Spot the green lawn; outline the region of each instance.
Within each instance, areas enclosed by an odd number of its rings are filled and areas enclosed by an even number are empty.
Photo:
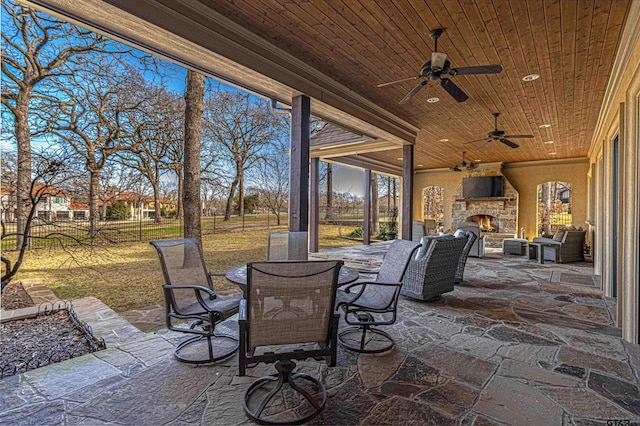
[[[66,300],[92,296],[96,297],[118,312],[164,303],[160,285],[163,281],[157,254],[151,245],[146,241],[97,246],[90,249],[86,248],[69,247],[70,252],[59,249],[40,249],[27,252],[25,260],[20,271],[15,279],[28,278],[41,278],[50,289],[61,299]],[[252,261],[266,260],[268,229],[254,229],[243,232],[223,232],[203,235],[203,249],[208,268],[213,272],[223,272],[234,266]],[[339,238],[337,226],[320,226],[320,248],[324,248],[353,245],[360,242]],[[234,285],[222,278],[215,280],[215,290],[229,288]],[[342,235],[349,233],[354,228],[342,226]],[[5,252],[5,256],[15,260],[15,253]],[[278,230],[286,230],[284,226]]]

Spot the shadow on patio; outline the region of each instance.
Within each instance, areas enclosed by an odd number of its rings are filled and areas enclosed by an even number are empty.
[[[400,298],[398,322],[388,329],[396,341],[394,349],[383,355],[358,354],[340,349],[336,368],[313,362],[299,362],[299,367],[309,374],[322,377],[329,394],[327,407],[313,423],[322,424],[553,424],[579,424],[610,419],[640,421],[640,348],[622,341],[620,330],[613,326],[615,303],[602,297],[594,282],[590,263],[540,265],[524,258],[491,254],[483,259],[469,258],[463,284],[434,304]],[[248,377],[237,377],[237,356],[216,365],[195,368],[172,359],[173,340],[182,337],[163,330],[155,334],[119,333],[128,337],[116,338],[106,319],[119,317],[95,300],[75,303],[93,325],[98,317],[107,322],[93,327],[105,335],[110,349],[0,380],[0,424],[217,424],[226,425],[248,423],[240,403],[243,392],[254,379],[273,371],[273,365],[261,365],[248,371]],[[385,243],[324,251],[318,257],[340,258],[363,265],[375,266],[386,249]],[[228,322],[228,328],[237,330],[236,322]]]

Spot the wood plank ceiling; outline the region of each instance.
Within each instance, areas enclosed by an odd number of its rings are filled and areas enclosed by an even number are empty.
[[[486,162],[509,162],[584,157],[588,151],[629,5],[629,0],[399,0],[340,0],[318,1],[244,0],[234,1],[198,0],[213,9],[421,129],[416,143],[415,166],[420,169],[446,167],[459,163],[461,151],[466,150],[468,159]],[[416,85],[414,80],[378,89],[377,84],[418,75],[423,64],[429,60],[435,44],[428,34],[437,27],[445,30],[439,41],[438,51],[446,53],[452,68],[488,64],[502,64],[503,72],[496,75],[456,76],[450,78],[470,96],[466,102],[458,103],[433,81],[404,106],[397,103]],[[495,141],[478,150],[479,143],[466,145],[462,143],[483,137],[494,128],[492,112],[500,112],[499,128],[510,134],[533,134],[534,139],[515,139],[521,147],[514,149]],[[366,154],[399,165],[400,149],[383,153]],[[540,74],[540,79],[526,83],[522,78],[530,74]],[[427,97],[439,97],[438,103],[426,103]]]

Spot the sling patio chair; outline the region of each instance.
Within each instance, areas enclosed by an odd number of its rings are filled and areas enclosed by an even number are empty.
[[[228,357],[238,349],[238,338],[228,334],[215,332],[216,325],[238,313],[241,296],[222,298],[214,293],[211,275],[207,270],[200,244],[194,239],[187,239],[151,241],[158,253],[165,281],[163,286],[166,311],[166,322],[168,330],[191,334],[176,344],[174,355],[180,362],[199,364],[215,362]]]
[[[344,321],[350,326],[340,330],[338,337],[340,344],[348,349],[362,353],[377,353],[386,351],[393,348],[394,342],[390,335],[376,327],[382,325],[390,325],[395,322],[398,297],[400,292],[402,280],[409,262],[419,247],[421,243],[405,240],[396,240],[390,245],[374,282],[356,282],[338,290],[337,296],[338,302],[337,307],[344,311]]]
[[[343,261],[280,261],[276,262],[258,262],[248,264],[248,275],[246,297],[241,303],[239,319],[240,332],[239,375],[244,377],[247,368],[253,367],[258,363],[275,363],[276,374],[260,378],[246,390],[242,402],[247,417],[253,421],[269,424],[299,424],[309,421],[321,412],[326,402],[326,390],[319,380],[307,374],[294,373],[296,364],[293,360],[311,359],[325,360],[330,367],[336,366],[337,334],[339,315],[334,310],[338,276]]]
[[[300,232],[270,232],[268,236],[268,251],[267,260],[270,261],[297,260],[308,260],[308,232],[298,231]]]

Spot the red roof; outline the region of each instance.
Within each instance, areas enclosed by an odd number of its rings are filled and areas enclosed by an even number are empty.
[[[78,201],[71,200],[70,203],[70,209],[88,209],[89,207],[89,205],[84,203],[76,202]]]
[[[32,194],[35,195],[38,193],[46,194],[55,196],[70,197],[70,195],[64,192],[53,186],[48,186],[42,183],[36,182],[33,187]]]

